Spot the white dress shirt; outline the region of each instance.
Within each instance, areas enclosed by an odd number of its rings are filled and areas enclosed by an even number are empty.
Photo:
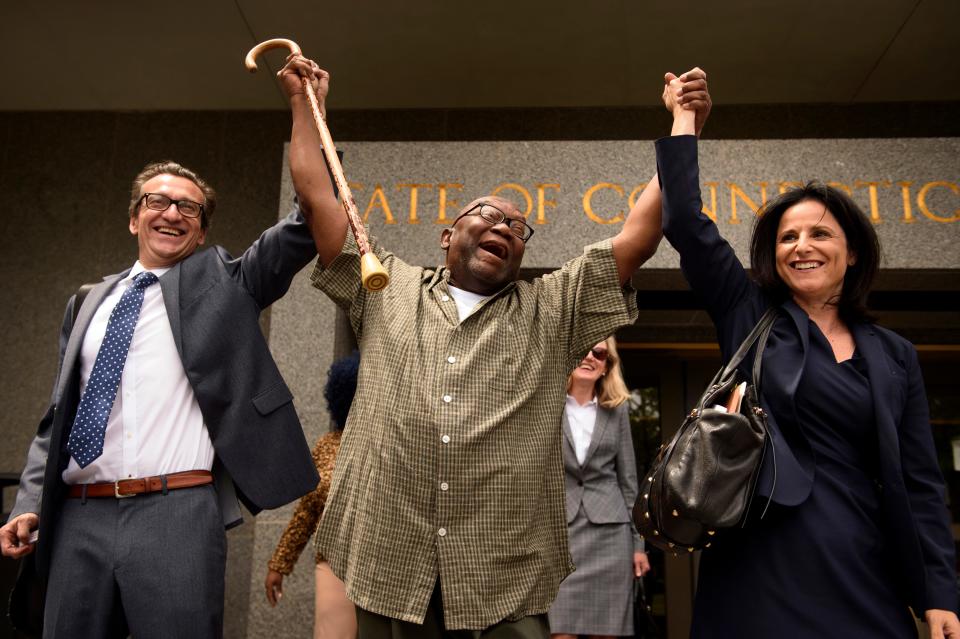
[[[175,344],[160,285],[156,283],[146,288],[143,302],[106,430],[103,454],[82,470],[72,456],[61,477],[68,484],[106,482],[130,478],[146,477],[189,470],[211,470],[214,457],[213,445]],[[80,392],[85,391],[112,311],[137,274],[147,270],[137,261],[129,275],[118,282],[98,307],[84,336],[80,356]],[[169,269],[150,269],[158,278]]]
[[[584,405],[579,404],[576,399],[568,394],[566,398],[565,410],[566,416],[573,440],[574,450],[578,463],[582,466],[591,443],[596,422],[598,405],[596,395]]]

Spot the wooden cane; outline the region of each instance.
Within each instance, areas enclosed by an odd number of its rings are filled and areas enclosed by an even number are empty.
[[[360,255],[361,279],[362,284],[368,291],[380,291],[389,283],[389,275],[378,259],[370,250],[370,246],[351,191],[344,176],[341,164],[335,150],[334,143],[321,113],[313,87],[308,78],[302,77],[303,86],[312,110],[314,120],[321,139],[324,155],[333,175],[351,230],[356,240]],[[251,49],[245,59],[245,67],[252,72],[257,72],[256,58],[261,54],[275,48],[288,48],[292,54],[302,55],[300,47],[292,39],[276,38],[262,42]]]

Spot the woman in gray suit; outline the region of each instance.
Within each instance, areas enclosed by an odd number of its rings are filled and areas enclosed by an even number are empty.
[[[565,410],[562,423],[567,518],[570,550],[576,569],[562,584],[548,616],[553,638],[573,638],[579,634],[596,638],[633,635],[632,580],[650,569],[643,544],[629,517],[639,490],[626,400],[629,395],[621,373],[615,339],[611,337],[593,347],[569,377]]]

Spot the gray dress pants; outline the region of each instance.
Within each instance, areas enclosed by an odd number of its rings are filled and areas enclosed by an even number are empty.
[[[44,619],[44,639],[90,639],[126,637],[130,633],[135,639],[222,638],[226,549],[226,538],[215,491],[212,484],[120,499],[113,498],[67,499],[55,533]]]

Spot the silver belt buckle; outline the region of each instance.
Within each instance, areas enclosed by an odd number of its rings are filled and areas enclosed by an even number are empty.
[[[117,499],[121,499],[135,497],[136,493],[127,494],[123,494],[119,493],[119,484],[120,480],[116,480],[114,483],[114,494]]]

